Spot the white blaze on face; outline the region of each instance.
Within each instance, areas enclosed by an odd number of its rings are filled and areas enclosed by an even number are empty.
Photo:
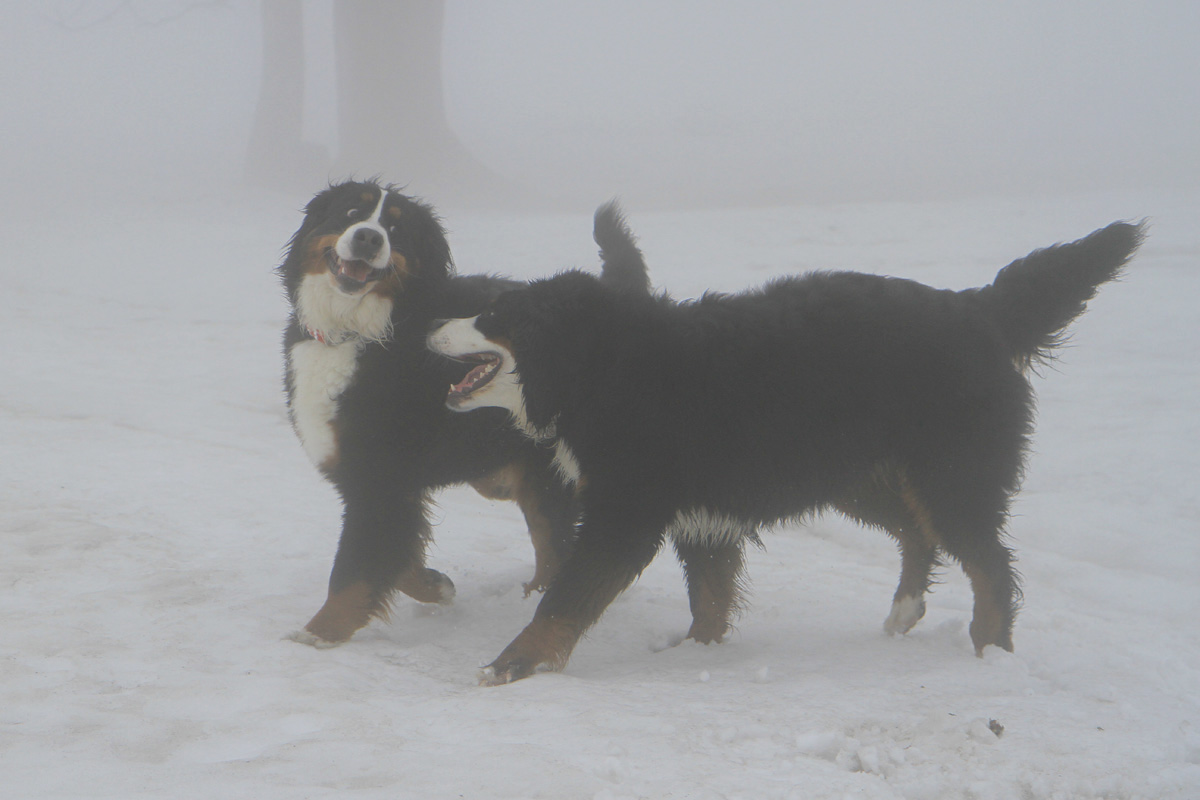
[[[382,236],[383,245],[376,254],[365,262],[375,269],[384,269],[389,265],[391,258],[391,248],[388,232],[383,224],[383,216],[385,203],[388,195],[387,191],[381,190],[381,196],[377,205],[366,220],[354,224],[347,228],[338,239],[335,248],[335,252],[338,257],[346,261],[357,260],[351,245],[354,237],[360,230],[370,230]]]
[[[522,426],[526,424],[525,405],[519,377],[513,355],[507,348],[484,337],[474,325],[478,317],[466,319],[455,319],[444,324],[428,337],[427,346],[434,352],[454,359],[477,364],[463,381],[451,387],[446,406],[456,411],[468,411],[485,407],[498,407],[507,409]]]

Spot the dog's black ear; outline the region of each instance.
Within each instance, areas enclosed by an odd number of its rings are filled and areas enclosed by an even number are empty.
[[[331,184],[328,188],[316,194],[309,200],[304,209],[304,220],[301,225],[302,229],[313,226],[326,218],[330,212],[338,192],[345,184]]]
[[[300,225],[289,241],[286,249],[289,254],[295,250],[297,244],[315,227],[326,221],[331,212],[339,194],[348,183],[331,184],[331,185],[315,195],[307,202],[303,210],[304,215]]]
[[[304,215],[298,228],[285,245],[283,259],[276,269],[277,273],[292,279],[287,282],[289,294],[294,287],[294,282],[299,279],[295,269],[289,269],[289,265],[299,258],[299,244],[313,229],[327,218],[333,206],[337,192],[344,184],[330,186],[312,197],[306,204],[303,210]]]
[[[440,219],[431,206],[411,198],[408,207],[401,217],[403,229],[413,248],[415,254],[425,276],[431,278],[453,275],[454,267],[450,249],[445,230]]]

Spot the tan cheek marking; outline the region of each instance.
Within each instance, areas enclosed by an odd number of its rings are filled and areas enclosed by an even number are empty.
[[[392,269],[387,276],[375,283],[368,292],[384,297],[393,298],[400,294],[404,287],[404,279],[411,275],[408,268],[408,262],[400,253],[393,251],[391,262]]]
[[[310,239],[307,247],[303,264],[305,274],[322,274],[328,271],[327,253],[335,247],[338,237],[334,234],[328,234]]]
[[[391,262],[397,274],[406,277],[411,275],[407,259],[400,253],[393,250]]]

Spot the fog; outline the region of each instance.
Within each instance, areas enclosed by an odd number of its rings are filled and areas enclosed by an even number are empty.
[[[543,198],[585,208],[616,194],[642,207],[948,198],[1196,187],[1200,181],[1200,6],[1193,2],[1008,2],[1004,4],[852,2],[821,4],[771,2],[496,0],[447,0],[443,35],[444,95],[449,123],[469,150],[493,172]],[[262,68],[261,14],[257,2],[65,1],[6,5],[0,47],[5,89],[0,99],[5,202],[21,204],[61,195],[63,184],[99,194],[206,197],[240,189]],[[348,171],[409,184],[404,163],[356,163],[353,153],[338,153],[331,6],[329,2],[304,2],[306,78],[303,137],[337,155],[327,168],[296,177],[314,185]],[[381,62],[379,90],[423,76],[394,75]],[[437,201],[441,186],[425,178],[411,187]]]
[[[1195,800],[1200,786],[1200,500],[1200,314],[1200,2],[805,2],[801,0],[446,0],[439,45],[442,84],[428,122],[467,170],[436,172],[399,122],[383,122],[387,96],[437,76],[411,65],[422,31],[378,24],[385,37],[344,37],[364,0],[63,0],[9,1],[0,28],[0,216],[5,247],[0,338],[0,797],[7,798],[354,798],[643,798],[1093,800]],[[535,278],[568,267],[597,268],[590,210],[621,196],[658,288],[684,299],[817,269],[870,271],[955,289],[984,285],[1010,260],[1118,219],[1150,219],[1151,234],[1124,278],[1090,302],[1059,362],[1035,376],[1038,431],[1010,527],[1026,589],[1015,652],[973,653],[969,581],[956,566],[944,569],[921,625],[895,640],[881,631],[899,560],[890,538],[829,516],[777,531],[747,553],[753,601],[726,645],[681,644],[691,617],[682,574],[671,556],[659,557],[583,641],[565,673],[482,690],[475,674],[535,613],[522,588],[534,561],[520,510],[457,487],[439,495],[428,562],[458,586],[455,605],[431,609],[399,596],[391,614],[332,651],[284,641],[323,601],[343,509],[291,430],[283,397],[280,332],[291,312],[273,269],[312,192],[350,173],[404,183],[443,212],[459,270]],[[306,103],[259,102],[277,24],[298,7],[305,26],[287,27]],[[380,107],[346,102],[346,41],[396,56],[364,60]],[[383,156],[344,144],[370,128],[384,138]],[[262,137],[261,111],[295,136]]]

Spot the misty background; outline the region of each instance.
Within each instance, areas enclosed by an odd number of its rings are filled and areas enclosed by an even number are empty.
[[[303,198],[332,178],[379,175],[441,205],[532,205],[587,209],[617,194],[634,207],[697,207],[1189,189],[1200,185],[1200,3],[1083,1],[801,3],[691,0],[450,0],[417,4],[435,23],[406,24],[390,12],[364,28],[362,19],[406,4],[316,0],[288,3],[304,28],[285,37],[282,52],[302,65],[301,148],[273,147],[288,181],[256,175],[249,152],[256,116],[278,121],[290,112],[261,93],[264,70],[264,11],[269,10],[253,0],[56,0],[5,5],[0,37],[3,202],[28,209],[82,191],[119,199],[211,198],[265,186]],[[426,154],[397,132],[394,153],[355,145],[355,131],[377,139],[398,127],[426,128],[421,121],[391,122],[360,105],[363,96],[387,100],[421,85],[437,87],[436,64],[413,67],[413,52],[427,62],[440,52],[445,123],[462,146],[464,169],[434,170]],[[357,49],[369,68],[357,67],[357,106],[351,107],[337,62]],[[374,43],[355,45],[367,29]]]
[[[0,0],[0,231],[4,245],[0,318],[0,795],[7,798],[358,800],[421,798],[909,798],[1195,800],[1200,782],[1200,492],[1200,312],[1200,2],[673,0],[339,0]],[[457,583],[456,606],[431,612],[406,601],[346,647],[320,652],[285,640],[323,600],[342,509],[288,426],[279,351],[289,309],[274,269],[312,193],[346,174],[380,175],[430,199],[444,215],[459,270],[535,278],[571,266],[595,270],[591,210],[620,195],[658,287],[678,298],[742,289],[810,269],[858,269],[955,289],[986,284],[1013,258],[1119,219],[1150,218],[1151,234],[1125,279],[1091,301],[1059,363],[1034,379],[1039,402],[1032,458],[1011,522],[1026,588],[1016,651],[975,658],[968,634],[972,593],[960,569],[947,569],[921,626],[888,642],[878,625],[895,584],[896,549],[887,537],[829,516],[748,551],[754,600],[727,647],[677,646],[691,617],[676,559],[660,557],[582,643],[567,672],[486,691],[474,674],[534,613],[521,588],[533,568],[520,510],[457,488],[440,495],[430,562]]]

